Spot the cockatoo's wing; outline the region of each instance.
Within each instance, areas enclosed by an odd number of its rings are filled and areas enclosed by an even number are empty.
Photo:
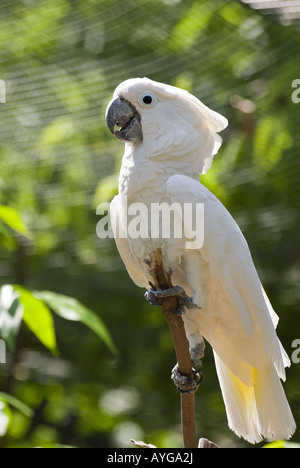
[[[277,316],[273,310],[262,287],[251,257],[249,248],[239,228],[229,213],[217,198],[205,187],[197,181],[182,175],[176,175],[167,180],[167,191],[171,203],[204,203],[204,245],[197,251],[184,251],[183,256],[183,266],[187,272],[192,270],[193,274],[188,276],[189,286],[199,297],[202,310],[197,314],[199,330],[212,346],[215,354],[218,374],[227,411],[230,427],[238,434],[253,442],[260,440],[262,436],[271,438],[278,437],[289,438],[294,430],[295,424],[279,379],[285,379],[285,366],[289,365],[289,360],[276,334]],[[206,271],[204,297],[200,298],[203,292],[199,279],[198,263]]]
[[[193,255],[199,255],[207,262],[210,277],[208,281],[215,282],[214,294],[219,287],[219,297],[225,302],[220,310],[211,311],[212,317],[218,324],[219,332],[223,335],[216,337],[217,341],[224,339],[232,350],[239,350],[239,355],[246,362],[257,367],[262,366],[270,360],[274,363],[281,378],[284,378],[284,362],[280,345],[275,330],[278,319],[264,293],[252,259],[248,245],[238,226],[230,214],[221,203],[206,187],[194,180],[185,176],[177,175],[170,178],[167,183],[167,190],[171,202],[190,203],[204,203],[204,243],[202,248]],[[208,301],[212,306],[219,301]],[[190,285],[195,289],[198,285]],[[248,350],[248,342],[252,348]],[[257,339],[256,346],[252,346]]]

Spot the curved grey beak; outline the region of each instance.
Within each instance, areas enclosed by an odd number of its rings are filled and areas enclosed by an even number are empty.
[[[127,142],[134,142],[142,139],[143,135],[142,136],[141,118],[139,114],[135,108],[130,102],[125,100],[121,95],[110,102],[107,108],[106,113],[106,120],[108,127],[112,134],[116,136],[119,140]],[[116,126],[121,128],[118,130],[115,128]]]

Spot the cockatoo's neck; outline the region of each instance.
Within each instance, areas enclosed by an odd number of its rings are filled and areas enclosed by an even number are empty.
[[[126,143],[119,180],[119,194],[126,195],[131,201],[140,201],[143,199],[151,200],[152,199],[159,199],[161,193],[165,192],[165,184],[169,177],[178,174],[185,175],[199,181],[199,171],[195,170],[190,162],[193,159],[192,154],[187,153],[180,158],[173,160],[169,154],[163,154],[157,155],[153,158],[149,157],[145,157],[145,149],[141,143],[138,147]]]

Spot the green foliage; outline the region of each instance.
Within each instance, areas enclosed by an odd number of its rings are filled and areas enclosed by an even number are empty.
[[[0,336],[11,351],[15,350],[17,337],[19,332],[22,320],[41,343],[51,351],[54,356],[58,355],[58,351],[53,317],[49,307],[58,315],[66,320],[84,323],[92,330],[105,342],[112,352],[116,353],[116,348],[105,325],[95,313],[85,307],[76,299],[46,291],[33,293],[21,286],[8,284],[0,287]],[[34,418],[34,411],[28,406],[10,394],[0,392],[0,438],[5,435],[12,421],[12,415],[11,406],[29,418]],[[17,211],[7,206],[0,206],[0,219],[8,226],[23,236],[29,235],[26,227]],[[57,448],[63,445],[50,443],[42,446]],[[7,239],[13,240],[12,233],[6,233]],[[2,243],[5,248],[7,243]]]
[[[0,393],[0,401],[4,402],[15,408],[26,416],[30,418],[34,416],[34,413],[31,408],[30,408],[19,400],[11,395],[1,392]]]
[[[286,441],[279,440],[281,441],[276,441],[269,443],[262,447],[263,448],[300,448],[300,444]]]
[[[299,240],[300,234],[299,191],[300,109],[291,99],[293,81],[299,77],[298,57],[300,46],[299,24],[284,25],[277,16],[270,17],[241,2],[222,0],[151,0],[144,2],[125,0],[23,1],[7,0],[0,7],[0,78],[6,81],[6,104],[0,104],[0,329],[7,346],[7,363],[0,366],[0,445],[4,447],[55,447],[60,446],[99,447],[128,446],[130,438],[143,439],[160,447],[181,445],[177,394],[168,377],[175,360],[169,333],[158,309],[149,307],[143,300],[143,291],[134,286],[123,266],[113,242],[97,239],[97,204],[111,199],[116,194],[118,173],[124,146],[112,138],[104,122],[105,109],[117,84],[124,79],[142,76],[184,87],[229,119],[229,128],[223,133],[224,143],[211,169],[202,180],[221,200],[235,217],[249,242],[257,268],[280,320],[277,332],[290,356],[292,340],[300,337],[300,326],[297,318],[299,299]],[[208,345],[204,362],[205,379],[197,397],[197,433],[223,446],[248,447],[228,430],[224,408],[216,376],[212,353]],[[285,389],[299,423],[299,365],[291,364]],[[23,411],[17,401],[30,409],[30,414]]]
[[[44,301],[56,314],[65,319],[71,321],[80,322],[88,326],[92,330],[103,340],[113,353],[116,353],[116,348],[107,329],[101,319],[92,311],[83,306],[80,302],[73,298],[47,291],[42,291],[34,293],[41,301],[40,302]]]
[[[0,220],[14,230],[20,234],[24,236],[28,237],[29,234],[23,221],[16,210],[8,206],[0,205]]]
[[[253,146],[253,155],[254,161],[257,167],[265,171],[269,171],[276,167],[282,157],[283,154],[286,149],[292,146],[293,141],[291,137],[288,124],[285,120],[284,115],[279,114],[279,116],[265,115],[257,125]]]
[[[46,347],[55,354],[57,353],[57,347],[54,327],[53,318],[49,309],[42,301],[33,296],[33,294],[25,289],[17,286],[14,289],[20,294],[18,299],[21,306],[23,306],[23,320],[31,331],[32,331],[41,342]]]
[[[14,349],[15,343],[20,326],[22,320],[46,348],[48,348],[55,356],[58,352],[53,317],[49,307],[58,315],[67,320],[80,322],[86,325],[92,330],[105,342],[112,352],[116,353],[116,349],[108,331],[101,319],[92,311],[83,306],[79,301],[73,298],[46,291],[37,291],[33,293],[18,285],[5,285],[0,288],[0,335],[11,349]]]
[[[9,206],[4,205],[0,205],[0,245],[11,250],[17,249],[18,244],[15,239],[12,235],[10,229],[16,232],[15,233],[29,238],[30,234],[27,229],[22,219],[17,211]]]

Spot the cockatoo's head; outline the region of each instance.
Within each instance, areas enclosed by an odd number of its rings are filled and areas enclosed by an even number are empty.
[[[197,164],[199,171],[203,173],[209,169],[214,154],[218,151],[222,140],[217,133],[225,128],[228,124],[227,119],[207,107],[195,97],[186,91],[172,86],[156,82],[146,78],[135,78],[123,82],[116,89],[112,100],[107,107],[106,116],[107,125],[112,133],[120,140],[132,145],[143,145],[145,156],[151,158],[161,155],[184,156],[187,151],[198,155],[198,163],[200,152],[201,165]]]

